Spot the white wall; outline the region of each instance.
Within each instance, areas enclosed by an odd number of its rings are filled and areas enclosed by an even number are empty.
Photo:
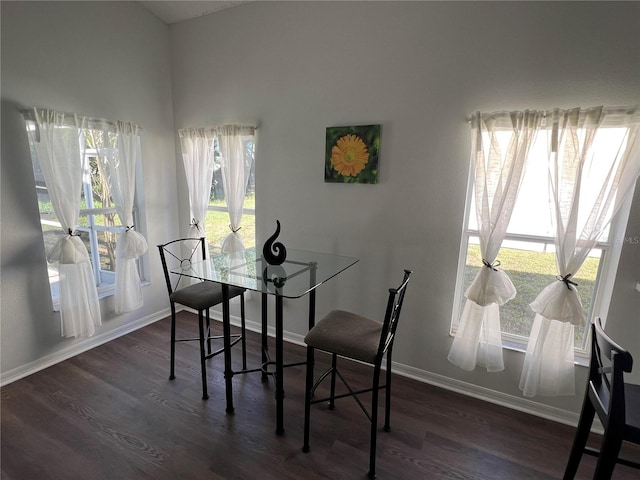
[[[22,120],[15,108],[35,105],[107,118],[131,120],[145,127],[142,139],[147,235],[151,250],[152,284],[144,289],[145,307],[129,315],[114,316],[110,299],[102,302],[104,324],[96,337],[107,339],[142,321],[151,321],[166,313],[167,302],[154,245],[174,236],[189,220],[182,162],[176,162],[175,129],[229,122],[259,122],[257,235],[263,240],[274,230],[276,218],[283,223],[282,240],[289,246],[358,256],[360,263],[319,289],[318,315],[338,306],[373,316],[381,316],[387,288],[399,281],[402,267],[416,270],[406,301],[394,357],[404,372],[553,416],[563,411],[578,412],[581,396],[524,403],[517,388],[523,354],[507,351],[505,372],[489,375],[482,371],[463,372],[445,360],[452,340],[448,335],[468,167],[468,127],[464,118],[473,111],[628,104],[640,101],[637,22],[640,3],[582,2],[557,3],[315,2],[255,2],[168,27],[133,2],[2,2],[2,66],[1,314],[2,380],[86,345],[59,337],[59,316],[51,311],[31,165]],[[323,183],[324,134],[327,126],[382,123],[380,185],[339,185]],[[609,321],[639,359],[638,293],[633,290],[639,272],[640,194],[636,193]],[[305,332],[306,302],[286,302],[286,328],[293,339]],[[250,301],[249,319],[258,320],[257,300]],[[584,380],[584,369],[578,368],[578,385]]]
[[[4,381],[120,334],[136,325],[159,318],[168,310],[167,296],[155,245],[176,235],[177,229],[176,184],[168,27],[137,4],[121,2],[2,2],[1,55],[2,134],[1,245],[1,369]],[[142,126],[143,177],[145,183],[146,235],[150,246],[149,259],[153,284],[144,288],[144,307],[132,313],[115,316],[112,297],[101,302],[103,324],[92,339],[73,340],[60,338],[60,316],[52,310],[31,160],[23,121],[18,109],[32,106],[45,107],[114,120],[129,120]]]
[[[523,398],[517,387],[524,354],[506,351],[506,369],[503,373],[463,372],[445,360],[452,341],[449,332],[469,159],[469,128],[464,119],[473,111],[631,104],[639,102],[640,80],[637,56],[640,43],[637,33],[640,4],[523,2],[256,2],[170,26],[176,128],[212,125],[224,122],[256,122],[260,124],[257,157],[257,232],[262,241],[273,231],[276,218],[282,222],[282,241],[294,248],[315,249],[360,257],[359,264],[319,289],[318,315],[334,307],[353,309],[370,316],[382,316],[385,290],[400,279],[402,267],[416,270],[406,300],[394,358],[408,372],[485,395],[489,390],[508,403]],[[330,185],[323,181],[325,129],[329,126],[382,123],[380,185]],[[621,334],[632,331],[639,295],[623,287],[615,291]],[[578,412],[585,370],[579,367],[577,397],[539,400],[541,406]],[[305,328],[305,303],[288,302],[285,329],[302,335]],[[640,246],[627,244],[624,255],[638,259]],[[638,198],[631,215],[638,215]],[[640,344],[632,345],[640,358]]]

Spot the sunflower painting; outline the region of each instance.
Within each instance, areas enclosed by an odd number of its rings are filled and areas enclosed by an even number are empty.
[[[380,142],[380,125],[369,125],[363,126],[331,127],[326,129],[325,176],[325,182],[344,183],[362,183],[375,184],[378,180],[378,166]]]

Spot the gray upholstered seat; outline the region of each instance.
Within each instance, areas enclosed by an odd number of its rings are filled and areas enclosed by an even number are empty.
[[[374,363],[378,350],[383,324],[362,316],[342,310],[334,310],[321,320],[315,326],[307,335],[303,341],[309,346],[350,358],[370,363]]]
[[[170,301],[198,310],[202,310],[220,304],[223,300],[222,291],[222,287],[218,284],[210,282],[199,282],[192,285],[177,290],[170,294]],[[240,295],[245,291],[241,288],[235,287],[229,287],[229,294],[230,298]]]

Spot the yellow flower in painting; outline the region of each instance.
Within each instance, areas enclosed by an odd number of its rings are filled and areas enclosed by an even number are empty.
[[[365,144],[361,138],[355,135],[348,134],[340,138],[332,148],[330,161],[334,169],[344,176],[357,176],[365,167],[369,158],[369,153]]]

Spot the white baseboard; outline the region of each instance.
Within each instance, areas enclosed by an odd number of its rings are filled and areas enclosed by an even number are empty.
[[[110,331],[87,338],[82,339],[72,345],[28,363],[2,373],[0,373],[0,387],[8,384],[49,367],[84,352],[132,332],[166,317],[171,314],[168,308],[163,310],[120,326]]]
[[[580,414],[542,404],[525,398],[507,394],[444,376],[405,365],[393,362],[393,372],[397,374],[448,390],[452,391],[518,411],[573,427],[577,426]],[[605,431],[597,415],[590,430],[594,433],[602,435]]]
[[[532,415],[575,427],[578,421],[579,415],[575,413],[538,403],[528,399],[507,394],[399,363],[393,362],[394,373],[428,384]],[[86,339],[71,346],[27,364],[6,372],[0,375],[0,386],[5,385],[67,359],[164,318],[171,313],[166,309],[100,335]],[[285,331],[283,340],[294,344],[304,346],[304,336]],[[246,328],[255,332],[261,332],[261,322],[246,320]],[[603,430],[597,419],[592,430],[596,433],[602,434]],[[231,323],[236,326],[240,326],[240,317],[231,315]],[[275,330],[274,326],[268,326],[268,336],[275,336]],[[213,320],[222,321],[214,316]],[[189,309],[184,310],[196,312]]]
[[[428,384],[512,409],[567,425],[576,426],[580,415],[568,411],[545,405],[523,398],[507,394],[437,374],[394,362],[394,373],[424,382]]]

